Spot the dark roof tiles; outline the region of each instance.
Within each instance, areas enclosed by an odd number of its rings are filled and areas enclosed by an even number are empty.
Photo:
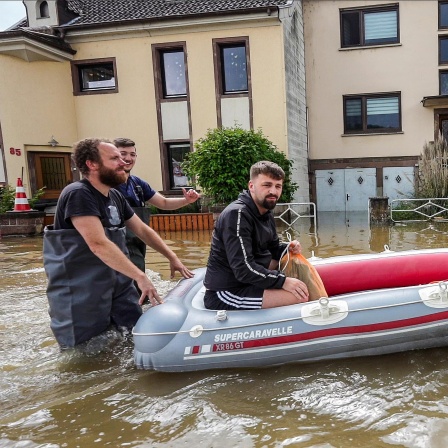
[[[270,7],[283,6],[289,3],[289,0],[168,0],[68,0],[68,5],[70,9],[81,16],[69,25],[96,24],[120,21],[152,19],[193,15],[224,13],[253,10]]]
[[[44,32],[36,32],[35,30],[27,29],[23,29],[19,31],[25,36],[27,36],[35,40],[40,41],[49,45],[60,49],[71,54],[75,54],[76,52],[72,47],[61,38],[57,36],[50,35]]]

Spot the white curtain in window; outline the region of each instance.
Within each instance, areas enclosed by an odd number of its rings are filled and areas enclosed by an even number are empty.
[[[376,115],[397,114],[399,111],[399,101],[397,97],[389,97],[385,98],[375,98],[367,99],[367,116]]]
[[[365,35],[365,42],[385,39],[393,39],[397,38],[397,11],[387,11],[383,12],[367,13],[364,15]]]
[[[357,100],[347,100],[346,103],[346,115],[347,117],[354,116],[361,116],[361,100],[355,99]]]

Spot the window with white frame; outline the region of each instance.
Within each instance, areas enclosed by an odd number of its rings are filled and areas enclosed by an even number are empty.
[[[341,41],[341,48],[362,46],[381,45],[399,43],[399,33],[398,4],[393,5],[364,8],[346,9],[340,11]]]
[[[400,93],[386,93],[382,94],[347,95],[343,97],[344,119],[344,134],[363,134],[393,132],[401,132],[401,97]]]

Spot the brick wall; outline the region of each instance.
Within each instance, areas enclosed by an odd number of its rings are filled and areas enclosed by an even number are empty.
[[[45,213],[38,211],[32,211],[28,212],[7,212],[0,215],[0,237],[16,235],[17,236],[22,235],[27,236],[42,233],[44,221]]]

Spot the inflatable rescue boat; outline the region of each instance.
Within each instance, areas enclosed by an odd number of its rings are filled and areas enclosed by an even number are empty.
[[[205,268],[195,270],[195,278],[182,280],[166,295],[164,304],[151,308],[142,315],[133,330],[135,364],[138,368],[162,371],[188,371],[242,367],[256,367],[383,354],[448,345],[448,249],[427,249],[398,252],[387,251],[377,254],[340,256],[311,261],[322,279],[329,297],[306,303],[270,309],[235,311],[214,311],[205,309],[203,304]]]

